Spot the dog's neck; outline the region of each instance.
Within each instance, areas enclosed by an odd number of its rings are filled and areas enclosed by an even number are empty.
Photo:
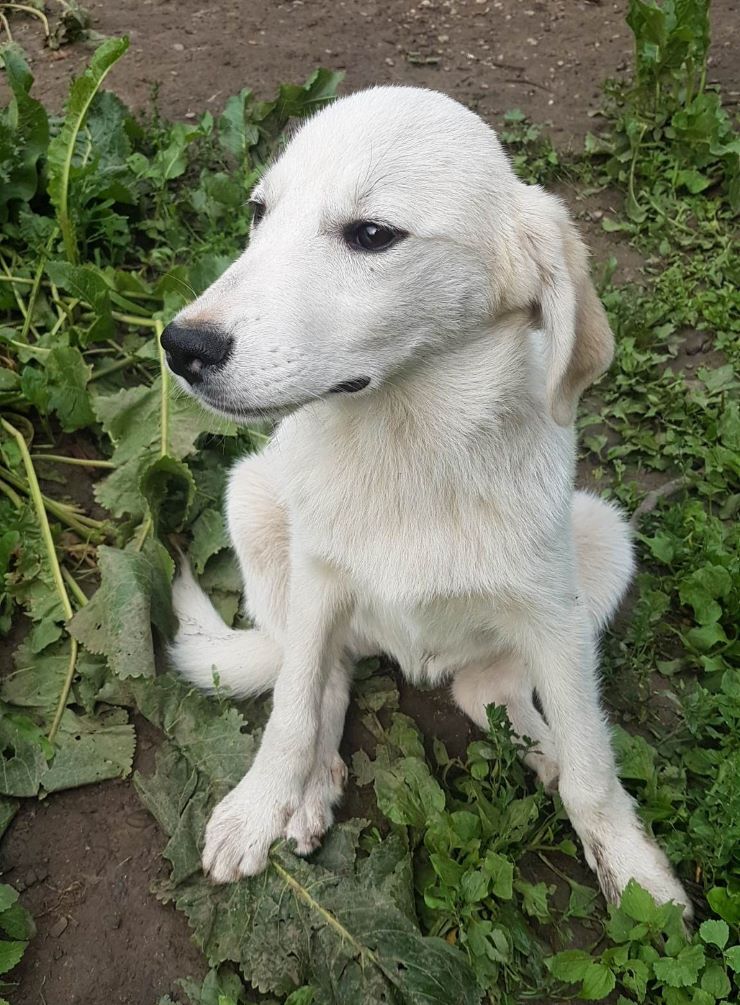
[[[545,379],[540,337],[532,329],[531,320],[523,314],[504,318],[486,330],[457,338],[447,349],[428,356],[373,392],[328,399],[306,407],[284,420],[275,438],[275,446],[284,459],[288,479],[303,481],[302,471],[312,483],[300,497],[305,500],[314,492],[335,492],[337,479],[351,473],[349,493],[371,483],[383,485],[388,494],[406,498],[403,506],[423,507],[420,491],[432,507],[439,498],[460,495],[492,496],[499,491],[501,479],[525,470],[539,483],[554,467],[568,477],[574,462],[574,433],[556,425],[549,416],[545,400]]]
[[[489,327],[450,339],[448,345],[418,359],[373,392],[355,397],[348,395],[329,402],[328,413],[334,421],[330,424],[356,431],[362,426],[386,438],[402,433],[404,439],[444,441],[453,446],[455,441],[469,441],[471,437],[499,430],[526,416],[530,422],[533,414],[546,418],[543,369],[530,317],[524,312],[510,312]]]

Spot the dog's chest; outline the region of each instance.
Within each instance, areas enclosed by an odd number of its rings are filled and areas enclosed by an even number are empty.
[[[384,652],[396,660],[407,678],[418,683],[438,684],[461,667],[490,657],[499,648],[492,597],[475,597],[440,599],[415,606],[406,606],[386,603],[380,598],[367,594],[359,597],[352,624],[353,645],[361,656]]]
[[[365,422],[345,429],[343,424],[312,422],[310,417],[289,420],[281,427],[274,458],[279,467],[279,481],[296,545],[345,573],[359,596],[373,597],[373,604],[419,612],[440,601],[516,593],[523,580],[538,576],[560,525],[569,517],[570,491],[566,478],[547,478],[545,472],[553,463],[545,458],[541,443],[530,450],[515,448],[505,436],[487,438],[484,450],[478,437],[445,435],[441,428],[435,436],[411,423],[397,429]]]
[[[523,523],[513,518],[512,505],[520,515],[529,503],[515,500],[524,492],[502,493],[496,489],[496,458],[491,458],[484,471],[473,471],[473,462],[461,448],[454,456],[445,456],[441,451],[425,450],[415,441],[396,440],[392,449],[382,441],[329,437],[325,431],[310,439],[302,427],[285,431],[274,458],[281,467],[280,481],[293,532],[300,546],[346,573],[360,592],[409,607],[418,606],[439,597],[479,595],[510,579],[521,545],[515,528]],[[530,520],[530,529],[540,521]]]

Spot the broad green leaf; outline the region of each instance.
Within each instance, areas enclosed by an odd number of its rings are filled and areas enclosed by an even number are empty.
[[[0,717],[0,749],[3,753],[0,759],[0,795],[17,797],[34,796],[38,793],[41,781],[47,769],[47,765],[53,756],[53,749],[46,739],[44,734],[34,722],[26,716],[4,710]]]
[[[705,962],[705,953],[703,947],[697,944],[683,948],[675,958],[663,958],[655,961],[653,965],[655,976],[669,986],[678,988],[695,986]]]
[[[7,941],[0,939],[0,975],[7,973],[15,967],[21,960],[27,946],[27,942],[13,941]]]
[[[11,799],[4,796],[0,795],[0,839],[1,839],[9,825],[12,821],[19,808],[19,804],[15,799]]]
[[[583,950],[575,949],[563,951],[550,958],[546,962],[549,969],[553,975],[560,980],[571,983],[575,983],[583,980],[587,971],[593,964],[592,957]]]
[[[101,586],[88,604],[76,613],[69,626],[70,632],[89,652],[106,656],[114,673],[123,678],[155,675],[152,624],[167,638],[174,632],[174,617],[171,607],[170,583],[174,569],[174,563],[165,549],[157,540],[149,539],[140,552],[101,546],[98,553],[101,576]]]
[[[218,127],[218,136],[220,144],[241,163],[248,167],[248,155],[250,148],[256,145],[259,139],[259,131],[257,123],[250,120],[250,108],[252,104],[252,92],[248,89],[243,89],[239,94],[231,96],[225,103],[224,110],[217,123]]]
[[[0,762],[0,794],[14,796],[34,796],[41,793],[88,784],[110,778],[123,777],[130,772],[135,746],[134,730],[124,710],[112,710],[95,718],[77,714],[66,708],[54,746],[49,744],[42,729],[31,719],[16,713],[5,713],[0,719],[0,749],[4,750]]]
[[[701,989],[712,995],[713,999],[719,1000],[728,997],[731,991],[731,982],[723,966],[717,963],[710,963],[704,971],[701,977]]]
[[[256,748],[256,738],[248,729],[248,724],[242,715],[231,705],[209,698],[172,674],[164,673],[153,679],[144,678],[131,682],[139,711],[174,743],[190,765],[201,770],[208,779],[212,791],[218,796],[223,796],[241,779],[252,761]],[[160,822],[166,832],[170,833],[176,823],[171,818]],[[137,785],[145,784],[141,777],[137,776]]]
[[[188,998],[190,1005],[240,1005],[247,1001],[243,984],[237,973],[231,967],[223,966],[209,971],[202,983],[198,983],[189,978],[180,982]]]
[[[678,172],[676,178],[676,184],[685,186],[691,193],[696,194],[703,191],[712,184],[712,179],[695,169],[685,169]]]
[[[19,894],[13,887],[6,884],[0,884],[0,915],[11,907],[18,899]]]
[[[0,912],[0,928],[10,939],[28,941],[35,935],[36,929],[32,916],[20,903],[16,901]]]
[[[38,653],[31,643],[33,634],[15,650],[13,657],[14,669],[0,679],[0,699],[19,708],[34,709],[50,721],[50,715],[55,708],[69,667],[70,649],[68,640],[62,640]],[[81,650],[77,654],[72,694],[73,700],[91,713],[107,673],[104,661]]]
[[[708,652],[716,645],[727,641],[726,633],[721,625],[713,622],[691,630],[686,633],[686,641],[694,648],[698,651],[704,653]]]
[[[730,924],[740,924],[740,892],[736,893],[731,893],[726,887],[716,886],[709,890],[707,895],[707,899],[713,911]]]
[[[601,1000],[611,993],[617,983],[615,977],[610,969],[598,963],[590,963],[584,974],[580,993],[580,997],[588,1001],[594,1001]]]
[[[310,986],[306,986],[295,991],[285,1000],[285,1005],[312,1005],[315,1001],[315,989]]]
[[[650,894],[645,890],[634,880],[630,880],[621,896],[620,907],[629,917],[638,922],[650,922],[656,917],[657,909],[655,902]]]
[[[549,904],[549,897],[555,888],[549,887],[543,881],[533,884],[519,879],[514,885],[517,891],[522,897],[522,908],[527,915],[537,918],[541,922],[545,923],[552,919]]]
[[[703,922],[700,927],[699,932],[701,938],[705,943],[714,945],[723,950],[727,944],[729,937],[729,928],[725,921],[709,919]]]
[[[499,853],[489,851],[486,855],[483,862],[483,868],[492,880],[492,894],[496,897],[503,900],[510,900],[513,895],[513,879],[514,867],[511,861]]]
[[[93,403],[95,414],[114,445],[113,460],[118,469],[95,485],[95,495],[99,502],[117,516],[129,514],[139,518],[146,512],[147,504],[141,486],[141,480],[147,468],[161,456],[162,446],[161,415],[161,381],[158,377],[151,386],[140,385],[111,394],[98,396]],[[198,437],[204,433],[216,433],[222,436],[236,435],[236,426],[208,413],[187,396],[170,396],[167,438],[168,455],[178,461],[193,453]]]
[[[734,973],[740,974],[740,945],[734,946],[726,950],[725,957],[729,966],[730,966]]]
[[[722,614],[722,608],[716,599],[723,599],[729,595],[732,584],[731,576],[726,568],[716,565],[707,565],[696,571],[679,587],[679,594],[683,603],[691,605],[694,610],[696,618],[700,625],[710,625],[714,622],[718,621]]]
[[[395,823],[414,826],[420,828],[424,827],[431,812],[444,809],[445,799],[443,791],[431,774],[426,764],[421,758],[407,757],[400,759],[389,768],[381,768],[376,772],[375,785],[378,804],[384,814]]]

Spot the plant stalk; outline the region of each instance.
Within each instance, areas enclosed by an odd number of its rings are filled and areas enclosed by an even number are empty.
[[[46,509],[31,456],[24,437],[13,425],[1,417],[0,423],[5,431],[14,438],[19,448],[26,472],[31,496],[42,535],[53,580],[67,623],[73,616],[74,612],[66,588],[49,523]],[[54,742],[66,706],[74,675],[78,648],[76,640],[70,636],[70,656],[68,668],[48,735],[49,743]]]

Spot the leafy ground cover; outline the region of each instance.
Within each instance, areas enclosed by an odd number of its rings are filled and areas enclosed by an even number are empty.
[[[102,84],[128,43],[122,38],[105,41],[71,91],[62,117],[53,117],[32,97],[32,77],[18,49],[1,53],[12,99],[0,118],[0,564],[3,574],[0,627],[18,641],[0,681],[0,834],[24,799],[132,772],[135,709],[163,736],[154,772],[133,782],[169,840],[164,855],[172,870],[155,894],[185,913],[211,968],[203,984],[185,979],[182,992],[192,1004],[227,1005],[243,1002],[552,1002],[572,999],[695,1005],[734,1001],[740,986],[740,674],[737,657],[739,464],[737,250],[732,227],[739,200],[739,143],[717,93],[706,85],[707,3],[631,0],[628,19],[636,40],[634,81],[605,91],[604,126],[577,158],[562,160],[537,127],[511,112],[501,133],[526,180],[569,185],[585,196],[608,188],[620,208],[602,218],[603,229],[639,249],[645,265],[638,283],[616,286],[613,260],[596,263],[619,348],[615,365],[585,402],[579,418],[589,479],[636,514],[641,564],[632,613],[604,641],[604,670],[624,778],[696,900],[697,930],[686,935],[676,908],[657,908],[636,885],[608,912],[579,863],[581,856],[563,812],[524,773],[502,711],[490,709],[490,732],[460,753],[427,736],[400,710],[396,684],[383,667],[358,667],[355,708],[367,741],[352,756],[352,782],[363,794],[363,816],[346,818],[308,862],[276,845],[266,875],[225,888],[211,888],[198,871],[198,844],[208,809],[245,771],[265,720],[265,703],[206,699],[158,669],[157,647],[171,631],[172,541],[182,544],[227,621],[238,619],[239,582],[220,517],[224,475],[232,459],[263,444],[266,430],[231,428],[172,393],[155,337],[175,310],[211,282],[236,255],[248,231],[247,193],[289,124],[333,97],[339,76],[320,69],[304,86],[285,85],[274,102],[259,102],[246,90],[190,124],[166,122],[154,112],[139,121]],[[34,928],[8,887],[0,887],[0,968],[13,1001],[12,973]]]

